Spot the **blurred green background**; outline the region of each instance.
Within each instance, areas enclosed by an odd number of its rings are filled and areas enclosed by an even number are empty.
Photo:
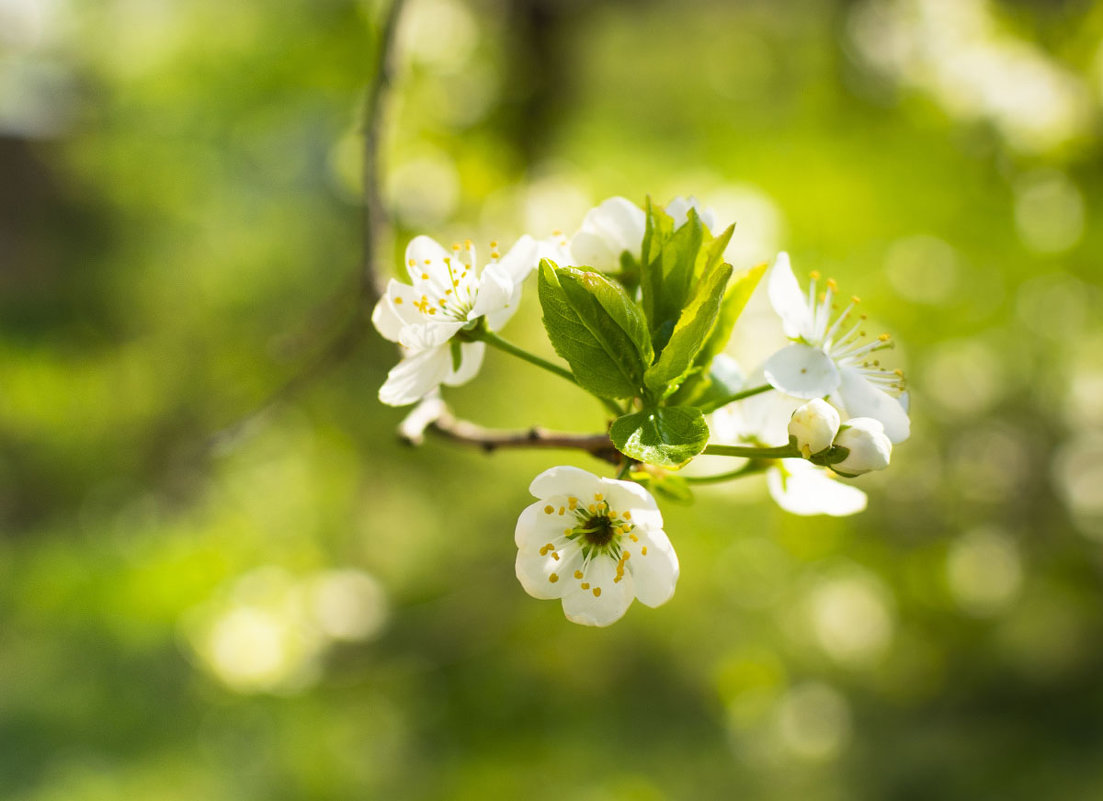
[[[212,449],[206,443],[312,360],[353,314],[360,254],[359,115],[384,9],[354,0],[0,0],[0,799],[183,799],[1102,799],[1103,795],[1103,317],[1100,313],[1103,5],[1080,0],[786,0],[651,2],[563,0],[410,0],[401,25],[398,76],[386,128],[384,198],[395,216],[394,264],[414,233],[487,242],[575,229],[586,209],[611,194],[665,199],[690,192],[738,226],[731,255],[739,269],[788,249],[801,276],[814,268],[835,276],[901,344],[892,357],[912,382],[913,434],[885,473],[860,479],[871,508],[849,520],[786,516],[757,483],[699,491],[696,505],[663,507],[683,571],[675,598],[657,611],[635,605],[612,629],[590,630],[566,622],[557,603],[531,600],[514,579],[512,529],[532,475],[558,462],[601,468],[577,454],[465,451],[432,438],[419,450],[395,442],[402,414],[374,397],[396,355],[375,333],[286,404]],[[598,430],[600,407],[539,371],[491,352],[478,380],[448,394],[456,410],[486,424]],[[547,355],[532,287],[506,336]],[[750,311],[735,347],[753,361],[767,312]]]

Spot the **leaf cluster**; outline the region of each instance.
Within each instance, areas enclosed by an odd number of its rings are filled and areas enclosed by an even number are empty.
[[[622,256],[621,280],[586,268],[560,267],[545,258],[539,269],[539,293],[545,327],[555,351],[567,361],[579,385],[599,398],[623,402],[623,414],[611,423],[610,435],[619,452],[644,463],[673,467],[684,463],[703,450],[710,436],[704,416],[739,389],[712,364],[729,339],[733,327],[764,270],[764,265],[741,273],[732,280],[733,267],[723,261],[723,253],[733,233],[734,225],[714,237],[692,208],[685,223],[676,227],[672,218],[649,200],[646,207],[646,226],[639,263],[629,253]]]

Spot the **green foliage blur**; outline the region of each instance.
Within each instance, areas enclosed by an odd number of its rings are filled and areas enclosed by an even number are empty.
[[[692,193],[735,227],[736,271],[789,250],[797,272],[832,275],[900,345],[888,358],[909,374],[914,431],[885,473],[860,478],[870,509],[852,519],[798,518],[776,509],[758,480],[697,490],[694,505],[663,504],[682,572],[675,598],[656,611],[637,604],[609,630],[568,624],[558,604],[528,598],[513,576],[513,526],[535,473],[560,462],[601,470],[579,453],[469,451],[430,436],[420,449],[399,445],[394,432],[404,413],[375,400],[396,353],[373,332],[285,403],[230,436],[216,437],[304,367],[354,318],[361,260],[359,126],[384,7],[368,1],[0,0],[0,798],[33,801],[308,799],[968,799],[1103,799],[1103,317],[1101,313],[1103,5],[1082,0],[646,0],[409,0],[399,39],[399,69],[385,129],[384,198],[395,216],[394,265],[413,234],[486,243],[574,230],[589,207],[615,193],[641,202]],[[477,381],[448,393],[456,412],[488,425],[599,431],[601,406],[552,376],[492,351]],[[550,359],[532,283],[505,336]],[[731,348],[750,368],[760,359],[770,312],[752,299]]]

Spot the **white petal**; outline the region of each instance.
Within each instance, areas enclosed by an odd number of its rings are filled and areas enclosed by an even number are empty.
[[[634,589],[628,574],[619,582],[615,582],[615,562],[607,556],[600,556],[593,559],[584,570],[584,578],[580,581],[572,579],[563,593],[563,607],[566,617],[573,622],[591,626],[608,626],[623,616],[634,599]],[[588,584],[583,590],[582,583]]]
[[[460,344],[461,352],[461,361],[459,371],[453,370],[450,361],[449,373],[441,382],[449,386],[459,386],[471,380],[479,372],[485,353],[485,343],[478,342],[474,343],[464,343]]]
[[[451,357],[447,346],[422,351],[402,359],[389,373],[386,381],[379,391],[379,400],[387,405],[400,406],[414,403],[438,387],[450,369]]]
[[[445,321],[439,322],[426,322],[405,326],[400,333],[399,341],[403,346],[412,350],[419,351],[439,347],[446,344],[466,323],[462,321]]]
[[[859,489],[830,478],[826,471],[800,459],[782,459],[782,465],[787,475],[783,475],[782,468],[774,467],[767,471],[767,484],[772,497],[782,509],[793,514],[802,515],[826,514],[833,516],[847,516],[864,510],[866,506],[866,494]]]
[[[529,595],[539,599],[553,599],[561,597],[569,584],[566,580],[568,576],[560,576],[558,563],[549,552],[541,556],[539,549],[521,549],[518,553],[515,563],[515,573],[522,586]],[[551,575],[555,575],[555,581],[551,580]]]
[[[679,196],[675,198],[666,206],[665,211],[673,220],[675,228],[681,227],[688,221],[688,210],[693,207],[704,227],[711,233],[715,230],[716,216],[712,209],[703,207],[693,195],[686,197]]]
[[[495,311],[500,311],[508,304],[514,292],[515,286],[512,278],[500,264],[494,264],[487,267],[483,272],[480,278],[477,297],[473,308],[468,318],[472,320]]]
[[[810,337],[812,330],[812,313],[792,271],[787,253],[783,252],[778,254],[768,280],[768,295],[775,312],[781,317],[785,333],[789,338]]]
[[[840,370],[841,378],[838,389],[838,394],[848,414],[853,417],[870,417],[881,422],[890,441],[895,444],[906,440],[910,434],[910,421],[907,413],[901,403],[866,380],[858,370],[852,367],[845,367]]]
[[[802,343],[795,343],[784,348],[771,356],[764,365],[764,374],[767,382],[780,391],[798,398],[808,399],[821,398],[831,393],[840,383],[839,370],[829,356],[819,349]]]
[[[519,239],[501,259],[497,262],[497,266],[508,276],[513,284],[521,284],[536,267],[541,257],[541,249],[537,242],[530,236],[526,234]]]
[[[371,320],[375,328],[384,338],[393,342],[397,342],[405,324],[395,311],[388,297],[383,297],[377,303],[373,310]]]
[[[419,235],[410,242],[406,250],[406,268],[412,280],[416,282],[423,280],[421,275],[426,274],[444,280],[446,287],[450,285],[444,259],[453,255],[430,237],[423,235]]]
[[[636,597],[647,606],[656,607],[666,602],[674,593],[679,573],[679,563],[675,552],[665,533],[661,531],[647,531],[639,527],[635,531],[640,543],[632,543],[628,548],[632,554],[625,565],[633,577]],[[646,547],[646,555],[642,552]]]
[[[568,266],[589,267],[597,270],[612,271],[619,269],[619,256],[622,251],[617,249],[616,245],[597,233],[588,231],[580,231],[572,238],[569,248],[569,256],[565,259],[556,263],[560,266]]]
[[[502,308],[488,312],[485,317],[488,328],[493,331],[500,330],[512,317],[518,309],[521,300],[522,290],[522,284],[515,284],[511,295]]]
[[[546,502],[542,500],[527,506],[519,516],[515,529],[515,543],[519,549],[538,549],[548,542],[562,536],[565,525],[562,518],[556,515],[549,515],[545,512]]]
[[[530,485],[529,491],[535,497],[544,499],[557,495],[568,495],[578,497],[588,496],[595,492],[601,492],[602,485],[598,477],[582,469],[571,466],[556,466],[545,471],[534,478]]]

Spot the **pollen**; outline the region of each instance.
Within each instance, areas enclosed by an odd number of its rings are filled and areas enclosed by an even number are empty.
[[[819,280],[822,274],[818,271],[813,271],[809,273],[812,280]]]
[[[555,583],[557,582],[559,578],[557,574],[553,572],[553,573],[550,574],[548,579],[550,583]]]
[[[565,528],[564,530],[564,534],[565,536],[569,536],[571,535],[573,530],[570,528]]]
[[[430,265],[431,263],[431,259],[426,259],[422,262],[426,265]]]
[[[639,543],[639,539],[637,535],[630,533],[629,536],[632,541],[636,543]]]
[[[555,511],[553,506],[549,505],[548,505],[544,507],[544,511],[545,513],[550,515],[551,514]]]
[[[601,502],[604,498],[603,494],[599,493],[595,493],[594,496],[595,501]]]
[[[568,501],[570,510],[575,510],[578,504],[578,499],[574,497],[569,497]]]
[[[590,504],[588,507],[589,512],[592,514],[596,514],[597,510],[597,508],[596,504]]]
[[[601,593],[601,588],[599,587],[595,587],[592,591],[594,596],[596,597],[600,597]]]
[[[631,515],[630,511],[625,511],[622,516],[625,518],[623,519],[629,520],[631,519]]]
[[[891,338],[889,334],[882,334],[878,336],[878,338],[881,342],[888,342]]]
[[[590,589],[590,584],[587,582],[582,582],[580,585],[581,589],[586,590]]]
[[[574,574],[574,578],[579,580],[582,579],[584,574],[580,570],[576,570]]]
[[[558,510],[558,514],[561,516],[564,515],[565,511],[565,507],[560,506]]]
[[[498,242],[496,241],[491,241],[489,246],[493,249],[497,249],[498,247]]]
[[[861,303],[861,299],[858,296],[854,295],[856,296],[851,296],[851,299],[850,299],[852,303],[857,304]]]
[[[397,305],[402,303],[403,299],[400,297],[396,297],[393,302]]]
[[[408,265],[410,266],[414,266],[416,263],[417,262],[413,259],[409,259],[408,261]]]
[[[828,288],[833,292],[837,292],[838,288],[838,285],[835,279],[831,278],[833,279],[828,279],[827,284]]]
[[[646,557],[647,553],[647,548],[648,547],[644,546],[641,549],[641,555]]]
[[[421,274],[421,278],[424,280],[428,280],[429,279],[429,275],[426,271]]]

